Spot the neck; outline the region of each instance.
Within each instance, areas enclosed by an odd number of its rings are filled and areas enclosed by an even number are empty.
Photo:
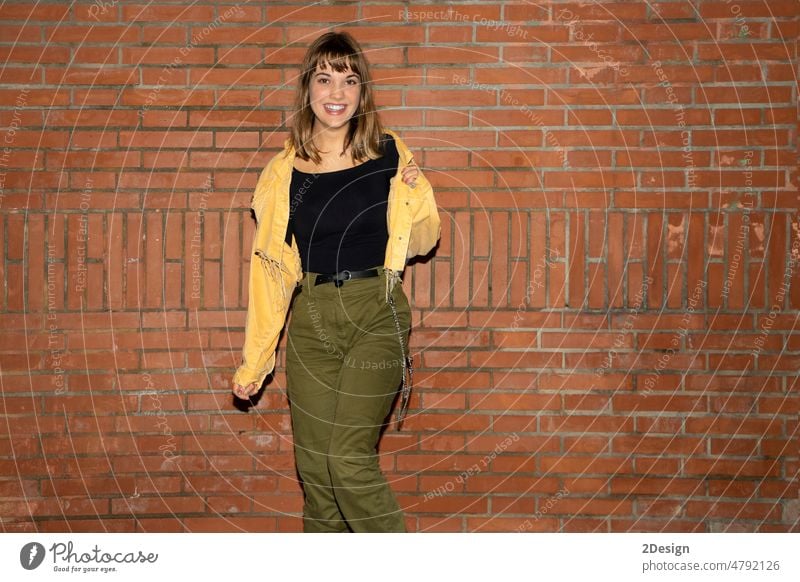
[[[338,154],[342,149],[350,125],[346,124],[339,128],[319,128],[315,127],[312,131],[312,140],[321,151],[328,152],[332,154]]]

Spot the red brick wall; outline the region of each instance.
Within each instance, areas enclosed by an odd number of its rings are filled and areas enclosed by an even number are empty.
[[[415,531],[798,531],[800,308],[798,181],[797,1],[728,1],[512,3],[429,5],[337,3],[308,9],[303,2],[97,2],[3,4],[0,8],[2,158],[0,360],[4,428],[0,434],[0,523],[5,531],[271,531],[299,531],[302,499],[294,468],[281,350],[277,371],[253,409],[238,408],[228,388],[243,342],[249,245],[255,227],[248,206],[258,173],[283,142],[298,64],[312,38],[343,22],[370,52],[384,123],[402,133],[433,184],[443,217],[442,241],[434,257],[408,267],[404,283],[414,306],[415,392],[403,432],[388,431],[381,444],[382,463]]]

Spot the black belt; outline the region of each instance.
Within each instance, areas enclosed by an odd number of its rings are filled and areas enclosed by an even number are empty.
[[[372,269],[356,271],[345,270],[332,274],[317,274],[314,284],[315,286],[324,283],[333,281],[337,287],[341,287],[345,280],[370,277],[379,276],[379,272],[377,268]]]

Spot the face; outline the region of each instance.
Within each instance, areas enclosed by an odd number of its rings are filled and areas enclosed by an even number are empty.
[[[315,124],[319,124],[324,128],[338,128],[347,124],[358,108],[361,95],[361,81],[358,75],[349,68],[340,73],[327,66],[323,69],[318,66],[311,79],[309,89],[310,105],[316,117]]]

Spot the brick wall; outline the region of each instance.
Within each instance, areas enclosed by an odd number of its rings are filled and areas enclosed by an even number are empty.
[[[444,222],[437,253],[407,268],[404,284],[414,310],[415,391],[403,432],[388,431],[381,442],[382,464],[407,514],[410,531],[798,531],[800,309],[800,196],[798,192],[798,1],[721,1],[440,4],[328,2],[310,9],[300,2],[6,2],[0,8],[0,118],[2,122],[0,234],[0,364],[4,428],[0,433],[0,523],[5,531],[299,531],[302,496],[294,469],[281,340],[277,370],[253,408],[240,407],[228,388],[243,342],[250,246],[255,224],[248,207],[258,173],[283,142],[298,64],[311,40],[330,27],[348,29],[362,42],[372,62],[384,124],[401,132],[433,184]]]

